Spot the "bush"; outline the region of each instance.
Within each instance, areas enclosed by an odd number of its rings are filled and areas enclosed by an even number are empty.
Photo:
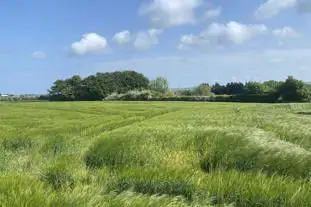
[[[277,101],[277,96],[276,96],[273,94],[241,94],[243,95],[238,95],[232,96],[232,102],[239,102],[256,103],[276,103]]]
[[[144,101],[152,99],[152,97],[154,93],[148,90],[145,90],[141,91],[130,91],[126,93],[122,94],[114,93],[109,95],[104,99],[109,101],[116,100],[133,101]]]
[[[169,94],[163,94],[150,91],[132,91],[125,94],[117,94],[115,93],[108,96],[105,100],[111,100],[134,101],[174,101],[197,102],[234,102],[257,103],[274,103],[279,102],[276,95],[272,94],[252,94],[230,95],[223,95],[201,96],[176,96]]]

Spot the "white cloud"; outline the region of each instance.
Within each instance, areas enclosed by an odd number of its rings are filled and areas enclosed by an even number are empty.
[[[297,10],[301,13],[310,13],[311,11],[311,0],[267,0],[265,3],[261,4],[259,8],[257,9],[255,13],[255,17],[260,20],[268,19],[277,15],[281,12],[288,9],[293,8],[297,8]]]
[[[214,23],[211,24],[203,31],[197,36],[190,35],[186,35],[182,36],[181,41],[179,48],[185,47],[187,45],[202,44],[206,44],[206,43],[219,45],[232,44],[242,44],[251,39],[259,35],[265,34],[268,32],[268,28],[264,25],[261,24],[257,25],[249,25],[243,24],[233,21],[226,24]]]
[[[267,0],[265,3],[261,4],[259,8],[256,10],[255,15],[256,18],[261,20],[270,18],[277,15],[278,14],[283,11],[296,6],[298,2],[298,0]]]
[[[125,31],[122,31],[118,33],[115,34],[113,38],[113,41],[118,44],[120,45],[128,43],[131,41],[131,33],[127,30],[123,30]]]
[[[156,29],[152,28],[147,31],[139,32],[137,34],[134,43],[134,47],[138,50],[145,50],[149,49],[154,45],[158,44],[158,35],[160,35],[163,31],[159,29]]]
[[[238,23],[240,22],[231,21],[230,23],[224,24],[214,23],[209,26],[202,34],[204,37],[208,38],[217,43],[220,44],[228,43],[241,44],[245,42],[258,35],[266,34],[268,30],[268,28],[264,25],[249,25]]]
[[[178,45],[178,49],[188,49],[188,46],[190,46],[198,44],[200,41],[199,37],[194,35],[183,35],[180,39],[180,44]]]
[[[209,41],[208,39],[200,38],[202,37],[198,36],[190,34],[191,35],[182,35],[180,39],[180,44],[178,45],[178,49],[184,50],[182,49],[188,49],[193,46],[201,45],[205,43],[208,43]]]
[[[145,15],[149,16],[150,20],[154,25],[162,27],[166,27],[177,26],[185,24],[195,24],[196,20],[195,10],[202,5],[203,0],[152,0],[149,4],[145,4],[141,7],[139,12],[141,15]]]
[[[300,35],[296,30],[291,27],[285,26],[287,27],[285,27],[278,29],[273,30],[272,33],[275,36],[281,38],[295,38],[300,36]]]
[[[197,44],[200,40],[198,36],[192,35],[183,35],[180,40],[181,43],[184,44]]]
[[[86,33],[88,34],[84,34],[81,40],[77,42],[74,42],[71,46],[72,52],[77,55],[84,56],[82,55],[93,54],[98,54],[104,51],[108,48],[108,43],[106,39],[98,34],[94,33]]]
[[[205,10],[204,17],[204,18],[208,19],[220,16],[222,11],[222,9],[223,8],[219,7],[214,9],[210,9],[206,11]]]
[[[45,59],[46,58],[46,54],[42,51],[36,51],[32,53],[32,57],[36,59]]]

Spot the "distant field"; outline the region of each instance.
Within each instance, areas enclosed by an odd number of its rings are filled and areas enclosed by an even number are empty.
[[[0,206],[134,206],[236,206],[311,206],[311,104],[254,104],[159,102],[75,102],[71,103],[8,103],[0,104]]]

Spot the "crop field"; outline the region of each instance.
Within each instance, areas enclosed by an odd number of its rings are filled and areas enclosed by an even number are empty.
[[[115,207],[132,206],[144,207],[171,206],[294,206],[311,206],[311,104],[242,104],[220,103],[143,102],[73,102],[71,103],[12,103],[0,104],[0,206],[111,206]]]

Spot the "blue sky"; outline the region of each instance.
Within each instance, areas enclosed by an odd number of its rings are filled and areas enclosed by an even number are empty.
[[[125,69],[132,69],[143,73],[151,79],[161,75],[168,78],[171,87],[188,87],[204,82],[248,81],[252,80],[283,79],[290,74],[307,81],[311,81],[311,0],[237,0],[233,1],[223,0],[155,0],[94,0],[90,1],[62,0],[47,1],[37,0],[1,0],[0,5],[0,24],[1,28],[0,49],[0,93],[44,93],[56,79],[69,77],[76,74],[84,76],[96,73]]]

